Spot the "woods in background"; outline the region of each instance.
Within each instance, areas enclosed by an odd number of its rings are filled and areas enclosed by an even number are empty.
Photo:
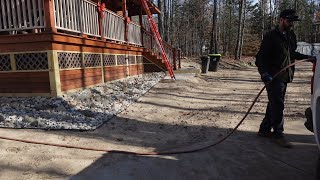
[[[164,40],[176,47],[181,48],[182,52],[185,56],[198,56],[208,53],[210,48],[210,41],[213,40],[213,53],[220,53],[225,56],[231,56],[236,59],[240,59],[241,55],[251,56],[255,54],[258,49],[261,40],[264,33],[274,27],[277,21],[279,12],[284,9],[291,8],[296,9],[302,21],[297,23],[294,28],[298,41],[308,42],[309,43],[320,42],[320,35],[319,31],[320,21],[320,0],[224,0],[158,0],[158,5],[162,12],[158,17],[159,30]]]

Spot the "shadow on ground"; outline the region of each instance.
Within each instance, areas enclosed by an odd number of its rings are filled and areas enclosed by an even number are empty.
[[[199,78],[195,80],[200,82],[193,82],[191,77],[187,77],[187,84],[178,79],[176,83],[167,83],[163,82],[156,86],[145,96],[136,103],[104,124],[98,130],[81,132],[71,131],[36,131],[37,135],[46,140],[55,135],[54,143],[65,143],[80,146],[114,150],[126,150],[136,152],[160,151],[194,149],[205,146],[222,138],[231,130],[245,113],[255,96],[260,86],[249,87],[246,82],[257,83],[259,77],[248,74],[253,69],[243,71],[243,78],[218,75],[207,76],[208,80],[220,77],[221,81],[205,86],[209,82]],[[315,143],[313,135],[304,131],[293,131],[303,127],[303,115],[296,113],[303,111],[297,107],[307,107],[309,100],[299,98],[302,93],[300,89],[289,93],[297,101],[289,100],[285,103],[291,111],[285,116],[298,121],[290,121],[292,130],[285,135],[294,145],[294,149],[286,149],[276,146],[271,139],[257,137],[256,131],[264,113],[266,101],[264,95],[243,126],[224,142],[212,148],[189,154],[178,154],[162,156],[136,156],[121,154],[103,153],[88,165],[74,165],[79,168],[76,174],[68,174],[63,171],[64,166],[54,169],[43,167],[35,167],[9,166],[4,162],[0,162],[0,167],[4,170],[9,168],[23,173],[27,170],[35,173],[40,172],[59,178],[82,179],[223,179],[244,179],[261,180],[278,179],[315,179],[315,171],[318,154],[318,149]],[[69,152],[68,156],[71,160],[85,158],[81,155],[95,153],[90,151],[70,150],[58,148],[54,150]],[[26,139],[31,138],[27,134],[36,130],[10,130],[11,134],[25,133]],[[301,83],[307,86],[309,82],[299,79]],[[242,74],[234,72],[234,76]]]
[[[70,179],[176,179],[314,179],[315,173],[317,154],[317,149],[312,135],[307,135],[287,134],[287,138],[295,144],[294,149],[284,149],[277,146],[269,139],[257,137],[255,133],[251,132],[238,131],[223,143],[209,149],[189,154],[178,154],[163,156],[136,156],[121,154],[106,153],[92,164]],[[145,147],[152,147],[156,151],[167,151],[171,149],[178,150],[196,149],[205,146],[222,138],[221,132],[227,133],[230,129],[224,129],[211,127],[183,126],[185,127],[160,124],[161,128],[157,131],[153,131],[160,126],[157,124],[140,124],[139,127],[146,127],[137,131],[146,133],[151,138],[146,138],[144,142],[139,142],[140,146]],[[177,128],[187,129],[186,133],[188,137],[181,134],[175,134],[176,138],[171,140],[161,140],[164,136],[161,132],[161,129],[169,129],[173,134]],[[140,141],[132,137],[132,141]],[[123,139],[123,143],[127,143],[127,139]],[[131,119],[128,121],[137,121]],[[187,133],[187,131],[196,133]]]

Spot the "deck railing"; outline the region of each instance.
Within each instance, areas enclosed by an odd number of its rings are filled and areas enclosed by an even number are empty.
[[[173,68],[174,69],[176,69],[180,67],[180,56],[178,50],[173,48],[172,46],[164,41],[163,42],[163,46],[170,64]],[[143,30],[143,44],[145,48],[150,50],[158,56],[161,57],[161,52],[154,37],[152,33],[145,30]]]
[[[128,41],[129,43],[138,45],[142,45],[141,32],[141,26],[138,25],[131,22],[128,25]]]
[[[104,38],[117,41],[124,42],[125,40],[125,19],[122,17],[111,11],[107,10],[104,11],[103,26],[103,34]]]
[[[99,22],[97,8],[97,4],[94,3],[86,0],[82,0],[81,3],[81,7],[80,12],[81,10],[82,21],[84,35],[85,34],[97,36],[101,36],[99,34]]]
[[[163,46],[166,53],[168,60],[169,58],[170,63],[173,67],[175,66],[174,57],[174,51],[171,45],[163,41]]]
[[[45,26],[43,0],[0,0],[0,31],[12,31],[33,29],[44,28]]]
[[[145,31],[144,29],[143,34],[143,46],[147,49],[152,49],[153,45],[152,47],[152,42],[153,38],[151,32]]]
[[[98,17],[97,6],[95,3],[85,0],[54,0],[55,21],[57,30],[58,29],[77,33],[81,33],[94,36],[99,36],[99,22]]]
[[[80,33],[81,32],[80,15],[80,5],[77,0],[71,0],[67,1],[63,0],[54,0],[55,21],[56,28],[59,29]]]

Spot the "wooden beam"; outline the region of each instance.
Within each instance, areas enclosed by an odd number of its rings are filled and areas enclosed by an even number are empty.
[[[48,93],[0,93],[0,96],[11,97],[32,97],[36,96],[49,97],[52,95]]]
[[[128,19],[127,8],[127,4],[126,0],[122,0],[122,12],[123,16],[125,19],[125,41],[128,42]]]
[[[143,23],[142,20],[143,22],[142,15],[143,9],[141,5],[140,7],[139,18],[139,23],[141,27],[140,29],[141,33],[141,43],[143,47],[144,45],[144,40],[143,42],[144,38],[143,39],[144,35],[143,37],[144,33],[143,35],[144,32],[143,31],[144,29]]]
[[[12,71],[16,71],[16,62],[14,54],[11,53],[10,56],[11,70]]]
[[[53,0],[45,0],[44,3],[45,20],[46,22],[46,30],[47,32],[51,32],[56,33],[57,31],[56,27],[55,26],[55,22],[54,7]]]
[[[103,84],[105,82],[104,77],[104,69],[103,58],[103,54],[100,54],[100,58],[101,62],[100,60],[101,68],[102,82]]]
[[[56,97],[62,95],[61,88],[60,75],[58,59],[57,51],[48,51],[48,57],[49,73],[51,96]]]

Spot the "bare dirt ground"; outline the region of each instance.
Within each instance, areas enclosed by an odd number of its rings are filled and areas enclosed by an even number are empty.
[[[0,140],[0,179],[167,179],[258,179],[315,179],[315,169],[318,156],[318,150],[313,135],[304,128],[304,110],[310,105],[310,88],[311,66],[305,63],[298,65],[294,82],[289,85],[286,99],[285,122],[285,132],[288,138],[295,146],[291,149],[285,149],[277,146],[269,139],[257,137],[256,133],[264,114],[266,103],[266,94],[264,93],[246,120],[230,138],[215,147],[197,153],[162,156],[137,156],[97,152],[21,143],[4,140]],[[246,112],[262,85],[255,67],[248,66],[244,63],[227,62],[222,62],[219,71],[206,74],[176,74],[177,81],[173,82],[165,79],[160,82],[134,104],[96,130],[86,132],[0,129],[0,136],[5,136],[24,139],[97,148],[145,152],[200,147],[204,144],[217,141],[233,128]],[[182,68],[199,68],[199,64],[189,59],[183,59]]]

